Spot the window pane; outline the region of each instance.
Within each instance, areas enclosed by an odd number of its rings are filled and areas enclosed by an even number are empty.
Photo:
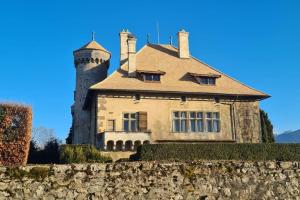
[[[200,83],[203,84],[208,84],[208,78],[202,77],[200,79]]]
[[[153,75],[153,80],[156,81],[160,81],[160,75]]]
[[[129,118],[129,114],[127,113],[125,113],[123,118],[129,119],[127,118]]]
[[[136,120],[132,120],[131,123],[131,130],[129,131],[137,131]]]
[[[187,117],[187,113],[185,112],[181,112],[181,118],[186,118]]]
[[[219,113],[218,112],[214,112],[213,115],[214,120],[215,119],[219,119]]]
[[[195,112],[190,112],[190,118],[195,118],[196,116]]]
[[[191,132],[197,132],[196,129],[196,120],[192,119],[191,118],[190,123]]]
[[[212,118],[212,113],[208,112],[207,114],[206,112],[206,118]]]
[[[210,78],[209,81],[210,86],[211,85],[215,85],[215,80],[217,79],[213,78]]]
[[[146,80],[151,81],[152,81],[152,75],[146,74],[145,77]]]
[[[201,112],[197,112],[197,118],[203,118],[203,113]]]
[[[179,112],[174,112],[173,115],[174,118],[179,118]]]
[[[220,131],[219,124],[219,120],[214,120],[213,123],[213,131],[215,132],[219,132]]]
[[[180,128],[179,121],[177,118],[177,120],[173,120],[173,132],[180,132]]]
[[[181,120],[181,132],[187,132],[187,120]]]
[[[204,130],[203,124],[203,120],[202,119],[198,119],[197,122],[197,132],[203,132]]]
[[[206,126],[207,132],[213,132],[212,121],[213,120],[206,120]]]
[[[129,130],[129,121],[128,120],[124,120],[123,123],[124,131],[128,132]]]
[[[131,115],[131,119],[135,119],[136,117],[136,113],[132,113]]]

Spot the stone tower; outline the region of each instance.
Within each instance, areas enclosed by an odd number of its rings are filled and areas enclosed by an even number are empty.
[[[94,134],[91,129],[90,109],[83,109],[89,88],[93,85],[104,80],[107,76],[107,71],[109,67],[109,63],[111,55],[108,51],[95,41],[93,36],[93,40],[79,49],[73,52],[74,58],[74,62],[76,70],[76,88],[74,94],[74,103],[71,109],[72,111],[73,122],[72,123],[72,144],[92,144],[93,142]]]

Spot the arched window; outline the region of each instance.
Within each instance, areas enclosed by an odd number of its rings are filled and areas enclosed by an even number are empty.
[[[120,140],[116,142],[116,151],[122,151],[123,149],[123,141],[120,141]]]
[[[142,143],[145,144],[150,144],[150,141],[146,140]]]
[[[125,150],[127,151],[131,151],[133,146],[133,145],[132,141],[126,141],[125,144]]]
[[[138,140],[134,142],[134,150],[136,150],[138,146],[142,145],[141,144],[141,141]]]
[[[114,141],[108,141],[107,144],[107,149],[106,147],[107,151],[113,151],[114,149],[113,150],[114,145]]]

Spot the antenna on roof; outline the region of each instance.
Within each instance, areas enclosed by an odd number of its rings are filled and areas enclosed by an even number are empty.
[[[170,35],[169,38],[169,44],[172,45],[172,35]]]
[[[92,35],[92,39],[94,42],[95,38],[95,32],[93,30]]]
[[[147,34],[147,42],[149,45],[150,41],[150,34]]]
[[[157,44],[159,44],[160,43],[159,38],[160,40],[159,29],[159,23],[158,21],[156,25],[158,26],[156,26],[157,30]]]

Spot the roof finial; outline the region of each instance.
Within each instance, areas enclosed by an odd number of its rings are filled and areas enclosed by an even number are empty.
[[[169,38],[169,44],[172,45],[172,35],[170,35]]]
[[[149,45],[150,41],[150,34],[147,34],[147,42]]]
[[[95,32],[93,30],[92,35],[92,41],[96,40],[95,39]]]

